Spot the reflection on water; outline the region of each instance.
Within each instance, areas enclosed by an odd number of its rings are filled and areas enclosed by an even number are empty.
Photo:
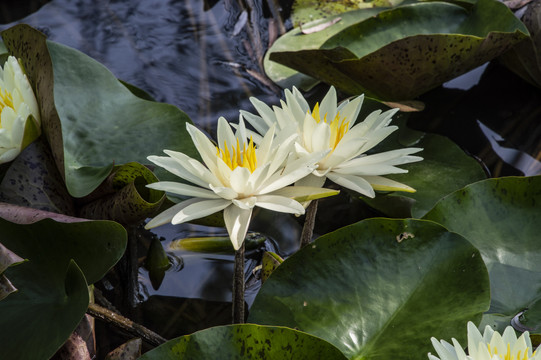
[[[250,108],[249,97],[253,95],[268,101],[277,101],[277,96],[247,73],[247,71],[261,72],[256,55],[262,53],[262,47],[268,45],[265,38],[253,44],[247,31],[235,31],[235,25],[242,11],[234,1],[222,1],[208,11],[203,11],[203,2],[198,0],[175,1],[151,0],[124,0],[120,1],[98,0],[81,0],[75,1],[53,0],[34,13],[17,22],[24,22],[44,32],[49,39],[78,49],[102,63],[119,78],[147,91],[158,101],[173,104],[185,111],[196,124],[205,127],[214,126],[218,117],[223,116],[232,121],[237,120],[239,108]],[[258,29],[266,33],[268,21],[260,13]],[[5,24],[0,29],[8,28],[14,24]]]

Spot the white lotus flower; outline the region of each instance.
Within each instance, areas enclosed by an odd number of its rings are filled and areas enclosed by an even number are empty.
[[[151,188],[193,198],[180,202],[157,216],[147,224],[145,228],[151,228],[170,222],[177,224],[206,216],[224,210],[224,221],[235,250],[238,250],[245,238],[254,206],[285,213],[304,214],[304,206],[290,197],[313,194],[314,188],[288,186],[309,174],[317,167],[316,163],[327,153],[315,153],[308,157],[287,161],[290,155],[297,135],[293,134],[279,144],[274,142],[275,129],[271,126],[256,148],[252,140],[248,141],[242,118],[235,134],[223,116],[218,122],[218,148],[202,132],[188,123],[187,129],[205,165],[179,152],[164,150],[168,157],[148,156],[149,160],[183,179],[196,185],[163,181],[146,185]]]
[[[421,157],[410,155],[423,150],[419,148],[405,148],[369,155],[365,154],[398,128],[389,124],[397,109],[384,112],[374,111],[363,121],[354,125],[364,99],[362,95],[350,101],[346,100],[337,106],[336,90],[332,86],[321,103],[316,104],[312,110],[300,92],[294,86],[292,91],[285,90],[286,101],[281,101],[281,108],[276,106],[272,108],[255,98],[250,99],[260,116],[241,110],[242,114],[258,133],[263,134],[274,124],[278,127],[278,141],[287,134],[295,133],[299,135],[295,147],[297,155],[302,158],[316,152],[326,151],[330,153],[318,162],[318,168],[309,176],[297,183],[301,185],[322,186],[327,178],[340,185],[370,197],[376,196],[374,190],[415,192],[415,190],[406,185],[380,176],[390,174],[408,172],[395,166],[422,160]]]
[[[438,341],[434,337],[430,338],[439,358],[429,353],[427,357],[431,360],[541,360],[541,349],[533,350],[530,338],[528,332],[524,332],[518,339],[514,330],[510,325],[505,329],[502,335],[487,325],[483,334],[483,336],[472,322],[468,322],[468,354],[464,351],[462,346],[453,338],[452,340],[453,346],[444,340]]]
[[[19,63],[15,57],[9,56],[2,69],[0,69],[0,163],[8,162],[14,159],[28,142],[35,139],[39,134],[40,130],[40,116],[37,102],[30,84]],[[31,129],[32,134],[30,138],[24,139],[27,121],[33,121]]]

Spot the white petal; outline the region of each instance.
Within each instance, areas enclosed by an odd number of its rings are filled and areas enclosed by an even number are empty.
[[[441,360],[458,360],[455,353],[450,351],[449,350],[446,346],[443,345],[446,343],[443,339],[441,342],[436,340],[433,336],[431,340],[433,346]]]
[[[305,113],[310,110],[309,104],[308,103],[300,91],[294,86],[293,85],[292,92],[294,97],[304,113]]]
[[[247,184],[251,174],[249,170],[243,167],[237,167],[231,172],[230,183],[231,188],[236,192],[240,194],[244,194]],[[244,195],[250,195],[249,193]]]
[[[225,144],[227,144],[227,148],[230,152],[231,147],[236,147],[236,138],[230,126],[227,121],[224,117],[220,117],[218,120],[217,130],[218,146],[220,149],[225,150]],[[242,148],[243,141],[240,142]],[[216,154],[216,149],[213,153]]]
[[[218,212],[231,205],[231,201],[223,199],[215,200],[206,200],[198,199],[199,201],[189,205],[185,207],[176,214],[172,219],[171,223],[175,225],[195,219],[201,218]]]
[[[265,134],[269,128],[271,126],[265,122],[262,117],[255,115],[243,110],[240,110],[240,113],[247,122],[252,125],[255,130],[260,134]]]
[[[199,163],[200,167],[194,166],[194,163],[190,163],[190,159],[198,163],[197,161],[183,154],[166,150],[164,151],[172,157],[151,156],[147,157],[148,160],[172,173],[177,176],[202,187],[207,187],[209,183],[216,184],[220,184],[219,180],[207,170],[205,171],[202,169],[206,169],[203,165]]]
[[[253,196],[249,197],[240,199],[234,199],[232,200],[233,204],[242,209],[252,209],[256,204],[257,198]]]
[[[220,197],[213,192],[199,187],[198,187],[176,182],[166,181],[162,181],[145,185],[146,187],[157,190],[165,191],[171,193],[184,196],[196,197],[203,198],[212,199],[216,199]]]
[[[357,138],[347,142],[341,141],[339,143],[332,153],[326,158],[320,162],[320,167],[325,169],[329,168],[333,168],[340,165],[358,155],[361,151],[362,146],[366,143],[366,140],[362,138]]]
[[[8,162],[13,160],[17,157],[20,152],[20,149],[18,148],[13,148],[7,150],[2,153],[2,149],[0,149],[0,164]]]
[[[355,123],[363,103],[364,98],[364,94],[355,98],[343,106],[339,107],[340,118],[345,118],[349,124],[348,128],[351,129]]]
[[[367,142],[363,145],[361,149],[361,153],[364,153],[376,146],[388,136],[399,128],[396,126],[388,126],[381,129],[378,129],[371,133],[366,136]]]
[[[237,197],[239,195],[233,189],[226,187],[215,187],[211,185],[210,184],[210,189],[217,195],[222,198],[229,200],[231,200]]]
[[[272,152],[272,148],[275,131],[275,126],[273,125],[264,135],[263,139],[259,142],[258,146],[255,151],[256,151],[256,157],[259,164],[264,164],[268,162],[270,157],[274,155]]]
[[[1,127],[6,130],[11,132],[13,126],[17,118],[17,115],[15,111],[10,107],[7,106],[2,109],[1,115]]]
[[[181,202],[169,208],[156,216],[150,221],[145,225],[145,229],[151,229],[165,224],[170,222],[177,213],[186,207],[202,200],[197,198],[193,198]]]
[[[458,341],[454,338],[451,339],[454,347],[454,350],[459,360],[465,360],[467,356],[463,348]]]
[[[298,215],[304,214],[304,207],[298,202],[290,198],[282,196],[274,195],[261,195],[257,197],[257,201],[255,204],[256,206],[274,211],[285,213],[290,213]]]
[[[203,161],[210,171],[214,174],[217,170],[216,167],[217,157],[216,155],[217,151],[216,146],[209,140],[207,136],[194,126],[186,122],[186,127],[191,137],[193,142]]]
[[[257,111],[268,128],[277,122],[276,117],[274,113],[270,107],[263,102],[254,97],[251,97],[250,100],[253,105]]]
[[[249,177],[248,181],[245,187],[245,192],[248,194],[253,194],[257,188],[259,188],[262,183],[267,179],[269,173],[270,163],[268,163],[255,169],[253,173]]]
[[[326,177],[322,177],[313,175],[314,174],[310,174],[305,177],[302,178],[296,182],[295,181],[295,186],[312,187],[321,187],[325,184]]]
[[[263,183],[259,189],[256,189],[258,194],[266,194],[291,184],[306,176],[316,168],[316,163],[327,153],[315,153],[308,156],[308,157],[296,160],[287,165],[282,171],[278,171],[272,175]]]
[[[307,113],[304,118],[302,132],[302,139],[304,147],[310,152],[312,152],[313,148],[312,143],[314,130],[315,130],[317,125],[318,125],[315,119],[308,113]]]
[[[329,125],[322,121],[318,124],[317,124],[313,132],[311,141],[312,147],[312,152],[321,151],[325,150],[330,149],[330,140],[331,130]]]
[[[325,118],[329,124],[335,118],[337,110],[337,97],[335,88],[332,85],[329,90],[321,102],[319,109],[321,119]]]
[[[375,197],[375,193],[374,190],[368,181],[366,181],[363,177],[355,176],[356,175],[337,174],[333,172],[328,172],[327,176],[330,180],[344,187],[352,190],[371,198]]]
[[[468,345],[469,353],[472,354],[472,351],[477,348],[480,343],[483,342],[483,337],[476,326],[472,323],[474,322],[469,321],[467,325],[468,343]],[[490,330],[493,330],[488,326],[486,327]],[[485,342],[487,343],[491,340],[489,339]],[[487,333],[486,329],[484,333]]]
[[[287,89],[285,91],[285,96],[287,105],[293,117],[297,123],[302,121],[302,120],[308,109],[307,109],[300,104],[294,94]],[[306,102],[304,99],[301,94],[302,101],[303,99],[306,104]],[[306,106],[308,106],[307,103]]]
[[[283,141],[276,150],[272,158],[271,164],[268,171],[270,175],[272,174],[281,167],[282,167],[287,158],[290,154],[294,145],[294,142],[298,135],[294,134]]]
[[[244,241],[249,225],[252,213],[252,209],[242,209],[234,205],[232,205],[224,209],[224,221],[231,241],[235,250],[238,250]]]

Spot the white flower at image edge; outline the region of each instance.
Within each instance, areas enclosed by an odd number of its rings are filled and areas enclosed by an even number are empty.
[[[303,179],[298,185],[322,186],[327,178],[340,185],[369,197],[375,197],[374,190],[415,192],[415,190],[406,185],[381,176],[389,174],[405,173],[408,171],[395,166],[422,160],[422,157],[410,155],[423,150],[419,148],[405,148],[367,155],[365,154],[398,128],[390,125],[391,119],[398,109],[390,110],[382,113],[380,110],[372,112],[364,121],[354,124],[360,111],[364,96],[359,96],[350,101],[347,100],[338,105],[336,91],[332,86],[321,102],[316,104],[312,110],[300,92],[294,86],[292,91],[285,90],[286,101],[281,101],[281,107],[275,106],[271,108],[256,98],[250,99],[260,116],[241,110],[241,113],[259,134],[264,134],[272,126],[277,126],[277,136],[279,140],[285,134],[298,133],[298,137],[295,146],[297,156],[304,157],[316,152],[329,151],[328,155],[320,160],[317,167],[310,176]]]
[[[25,128],[30,115],[32,115],[36,129],[40,129],[40,118],[38,105],[30,84],[19,63],[15,57],[9,56],[2,69],[0,69],[0,163],[4,163],[12,160],[22,151]]]
[[[514,330],[510,325],[505,329],[502,335],[487,325],[483,334],[483,336],[472,322],[468,322],[467,326],[468,336],[468,354],[464,351],[462,346],[453,338],[451,344],[443,340],[439,341],[433,337],[431,341],[439,357],[433,355],[429,353],[427,357],[431,360],[541,360],[541,351],[537,350],[533,351],[532,344],[528,332],[524,332],[518,339]]]
[[[253,141],[247,140],[245,127],[241,117],[238,129],[235,134],[223,116],[218,122],[218,146],[214,145],[201,131],[187,123],[187,129],[202,159],[204,164],[179,152],[164,150],[168,157],[148,156],[150,161],[194,185],[165,181],[148,184],[150,188],[192,198],[178,203],[157,216],[147,223],[146,228],[152,228],[169,222],[176,224],[207,216],[222,210],[225,224],[235,250],[239,249],[245,238],[254,206],[285,213],[304,214],[303,205],[289,197],[293,192],[295,196],[303,196],[307,188],[288,186],[309,174],[316,168],[316,164],[326,153],[316,153],[309,157],[288,161],[297,134],[292,135],[279,144],[274,141],[274,127],[270,128],[256,148]]]

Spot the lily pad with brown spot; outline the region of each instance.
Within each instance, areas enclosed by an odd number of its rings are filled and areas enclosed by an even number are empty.
[[[334,32],[321,46],[304,44],[311,39],[297,33],[285,34],[270,50],[269,59],[339,88],[346,93],[357,94],[363,93],[383,100],[396,101],[411,99],[500,55],[528,36],[528,31],[522,22],[515,18],[506,6],[495,0],[480,0],[470,9],[446,2],[426,2],[410,4],[379,12],[373,16],[362,18],[352,25],[339,30],[328,30]],[[318,36],[323,39],[324,34]],[[268,75],[274,79],[273,74]]]

